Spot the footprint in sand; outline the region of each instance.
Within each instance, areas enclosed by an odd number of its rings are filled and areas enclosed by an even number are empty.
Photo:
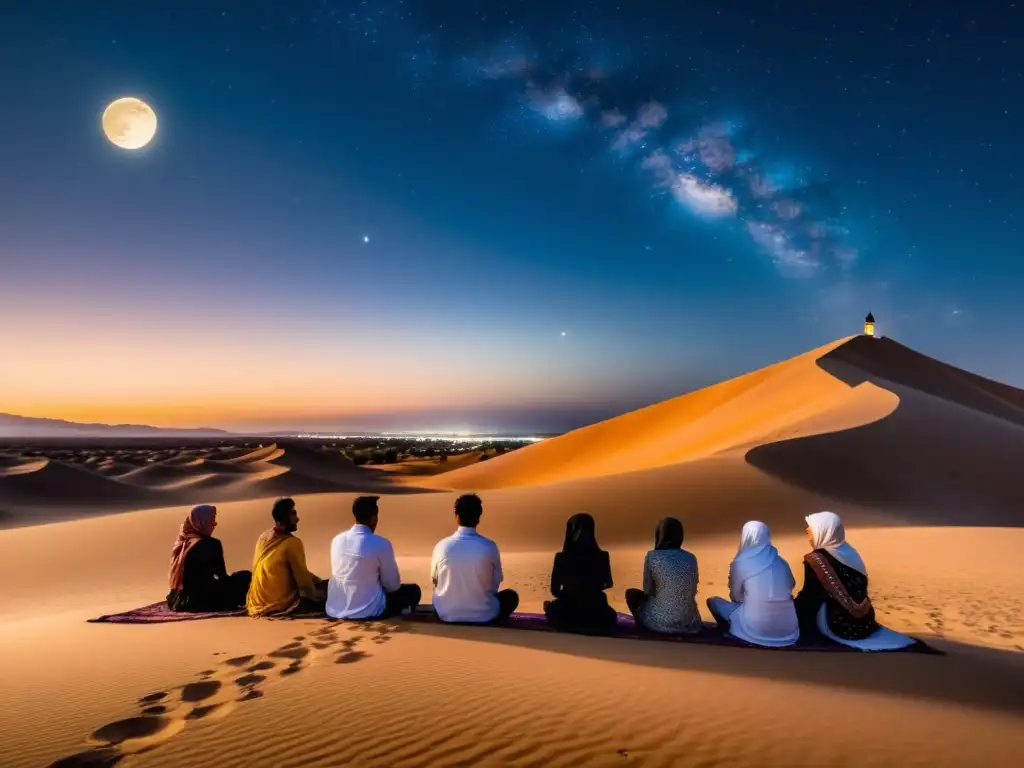
[[[244,655],[225,660],[225,661],[221,663],[234,667],[240,667],[244,666],[254,659],[256,655]]]
[[[89,745],[103,749],[115,747],[123,754],[131,754],[149,749],[171,738],[185,728],[184,719],[161,715],[132,717],[110,723],[92,732],[86,741]]]
[[[336,658],[335,663],[340,664],[348,664],[355,663],[371,656],[363,651],[345,651]]]
[[[243,688],[250,688],[266,680],[266,676],[253,673],[249,673],[240,677],[235,680],[236,685]]]
[[[280,658],[296,660],[300,661],[310,654],[310,650],[298,643],[294,643],[280,648],[267,655],[273,658]]]
[[[361,641],[361,635],[340,638],[337,626],[324,626],[307,636],[299,636],[262,657],[248,654],[221,660],[217,668],[202,670],[195,676],[199,679],[173,689],[149,693],[138,698],[139,715],[106,724],[92,732],[86,740],[89,749],[51,764],[64,768],[75,766],[114,766],[129,755],[150,750],[183,731],[189,722],[216,720],[227,716],[238,704],[263,697],[262,685],[268,681],[267,673],[278,668],[282,661],[288,662],[278,673],[282,677],[294,675],[314,663],[327,652],[341,651],[333,658],[336,664],[351,664],[371,656],[355,648]],[[387,625],[367,625],[363,632],[372,634],[371,640],[376,643],[387,642],[392,629]]]

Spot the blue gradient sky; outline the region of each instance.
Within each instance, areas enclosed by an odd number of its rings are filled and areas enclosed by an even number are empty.
[[[0,87],[5,95],[0,182],[0,411],[61,418],[236,427],[379,427],[557,430],[711,383],[855,332],[870,308],[882,333],[957,365],[1024,387],[1021,231],[1024,113],[1019,7],[879,2],[837,11],[814,3],[548,3],[418,0],[366,2],[82,3],[42,1],[6,4],[0,15]],[[122,95],[140,95],[157,109],[161,128],[152,146],[131,155],[107,143],[98,124],[105,104]],[[701,152],[708,147],[729,156],[721,168]],[[774,205],[799,206],[795,218],[767,211]],[[706,209],[725,199],[725,215]]]

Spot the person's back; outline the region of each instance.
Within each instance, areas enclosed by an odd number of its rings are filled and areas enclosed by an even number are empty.
[[[432,555],[431,572],[434,586],[433,607],[439,618],[445,622],[484,623],[505,621],[518,605],[518,594],[512,590],[499,590],[503,577],[499,550],[494,542],[475,531],[482,515],[482,501],[474,494],[466,494],[456,500],[455,513],[459,526],[456,532],[437,544]]]
[[[650,590],[645,583],[645,591],[651,595],[642,609],[643,623],[648,629],[664,633],[694,633],[701,629],[701,622],[695,598],[698,584],[698,567],[696,557],[691,553],[680,548],[651,550],[646,554],[645,573],[650,579]]]
[[[490,622],[500,613],[497,594],[502,578],[499,553],[496,543],[479,534],[474,528],[460,527],[454,534],[439,542],[435,548],[432,560],[435,585],[433,605],[442,621],[459,622]]]
[[[396,615],[416,607],[422,594],[416,584],[402,584],[392,544],[385,538],[376,534],[379,519],[378,496],[360,496],[353,500],[352,511],[355,524],[352,528],[337,535],[331,542],[332,576],[328,583],[326,615],[341,619],[365,619]]]
[[[332,617],[353,619],[375,617],[383,613],[386,602],[386,591],[395,591],[401,586],[391,543],[362,525],[357,525],[332,539],[331,550],[332,577],[328,585],[327,614]]]
[[[795,600],[798,614],[806,628],[816,627],[819,610],[823,603],[829,631],[841,640],[862,641],[875,633],[879,628],[868,592],[867,569],[858,552],[845,541],[845,529],[840,518],[833,513],[826,511],[807,516],[807,533],[813,550],[804,559],[804,585]]]
[[[173,549],[169,581],[170,588],[166,600],[168,607],[175,612],[205,612],[234,610],[244,603],[251,574],[247,571],[239,571],[229,575],[226,570],[221,542],[212,536],[216,523],[217,509],[211,505],[201,505],[192,509],[182,525]]]
[[[554,600],[544,602],[544,612],[550,625],[559,630],[588,632],[608,630],[615,626],[617,619],[615,611],[609,606],[605,590],[613,586],[609,555],[598,546],[593,516],[586,513],[578,513],[567,519],[565,540],[562,551],[555,554],[550,587]]]
[[[288,550],[298,544],[301,548],[301,542],[289,533],[281,533],[270,529],[263,533],[257,541],[252,570],[252,579],[247,597],[247,609],[250,615],[256,616],[288,610],[297,599],[298,591],[289,563],[290,559]]]
[[[199,541],[189,550],[184,563],[182,586],[175,609],[182,611],[218,611],[220,582],[218,580],[223,568],[224,558],[221,542],[213,537],[208,537]]]
[[[246,602],[247,612],[252,616],[262,616],[270,614],[288,613],[300,608],[304,610],[322,610],[324,600],[322,582],[307,570],[303,542],[292,535],[298,526],[298,517],[294,502],[290,498],[276,501],[272,514],[276,525],[260,535],[255,548],[251,582]]]
[[[553,573],[559,592],[558,597],[575,601],[588,602],[606,600],[604,590],[610,587],[610,561],[608,553],[599,549],[576,552],[560,552],[555,554]]]
[[[741,606],[731,617],[731,633],[742,639],[760,644],[792,644],[799,636],[799,625],[792,592],[796,582],[787,561],[776,557],[770,566],[747,578],[736,589],[736,597]]]

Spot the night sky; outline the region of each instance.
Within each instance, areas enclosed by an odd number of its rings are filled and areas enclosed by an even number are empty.
[[[693,389],[858,332],[869,309],[884,334],[952,363],[1024,388],[1024,227],[1024,10],[1015,3],[562,1],[436,0],[162,2],[10,0],[0,12],[0,357],[0,411],[69,419],[235,427],[449,428],[554,431]],[[126,94],[147,100],[161,121],[154,143],[134,153],[112,146],[100,129],[105,105]]]

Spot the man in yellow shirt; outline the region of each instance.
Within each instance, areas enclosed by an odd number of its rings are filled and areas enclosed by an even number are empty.
[[[257,542],[254,557],[251,582],[247,598],[247,613],[254,617],[302,612],[323,612],[326,598],[326,582],[318,578],[307,570],[303,544],[293,533],[297,530],[299,520],[295,503],[291,498],[282,498],[275,502],[272,513],[275,525],[260,536]]]

